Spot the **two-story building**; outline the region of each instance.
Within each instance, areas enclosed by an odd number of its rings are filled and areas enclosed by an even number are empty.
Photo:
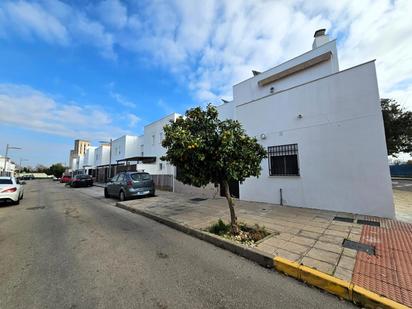
[[[233,86],[233,100],[218,107],[221,118],[237,119],[243,126],[248,134],[257,138],[259,142],[268,152],[268,158],[261,162],[262,171],[261,176],[249,178],[239,186],[239,198],[243,200],[265,202],[302,207],[332,210],[390,217],[394,216],[392,191],[378,87],[374,60],[340,71],[335,39],[330,42],[324,30],[319,30],[315,34],[312,50],[266,71],[261,73],[255,72],[254,76]]]

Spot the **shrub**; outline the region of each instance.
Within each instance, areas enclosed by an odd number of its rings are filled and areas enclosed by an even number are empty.
[[[227,233],[230,231],[230,227],[232,227],[228,224],[225,224],[220,218],[217,223],[215,223],[209,227],[208,231],[211,233],[219,235],[222,235]]]

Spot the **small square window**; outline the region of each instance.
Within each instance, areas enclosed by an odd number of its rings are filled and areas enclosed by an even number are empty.
[[[287,144],[289,145],[272,146],[268,148],[269,176],[299,176],[298,155],[298,144]]]

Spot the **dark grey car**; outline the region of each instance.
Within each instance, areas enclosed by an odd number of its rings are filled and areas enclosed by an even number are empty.
[[[120,201],[123,201],[131,197],[146,196],[155,196],[155,187],[154,183],[150,174],[142,172],[121,172],[114,176],[106,185],[104,191],[104,196],[107,198],[112,196],[119,198]]]

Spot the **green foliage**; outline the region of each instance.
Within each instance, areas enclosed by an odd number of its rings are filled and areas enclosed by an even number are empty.
[[[253,226],[249,226],[244,223],[239,223],[239,227],[240,231],[235,237],[231,233],[231,224],[225,224],[220,218],[217,223],[212,224],[207,230],[211,233],[233,240],[238,241],[242,243],[250,245],[254,244],[264,238],[270,234],[262,225],[262,227],[257,224]]]
[[[412,111],[406,111],[400,107],[400,106],[395,100],[391,99],[381,99],[381,104],[383,116],[388,155],[396,156],[400,152],[412,153]]]
[[[209,232],[217,235],[221,235],[229,233],[230,229],[230,225],[229,224],[225,224],[220,218],[217,223],[215,223],[208,228],[208,230]]]
[[[61,177],[65,170],[65,168],[61,163],[58,163],[51,165],[49,169],[48,174],[51,174],[58,178]]]
[[[164,127],[165,137],[162,144],[167,150],[166,155],[161,159],[168,161],[177,167],[179,171],[177,178],[181,182],[199,187],[212,183],[220,184],[224,181],[242,181],[251,176],[259,176],[261,171],[260,163],[266,156],[266,150],[258,143],[256,138],[247,135],[239,122],[235,120],[219,120],[217,109],[209,104],[205,111],[199,107],[188,110],[184,117],[180,117]]]

